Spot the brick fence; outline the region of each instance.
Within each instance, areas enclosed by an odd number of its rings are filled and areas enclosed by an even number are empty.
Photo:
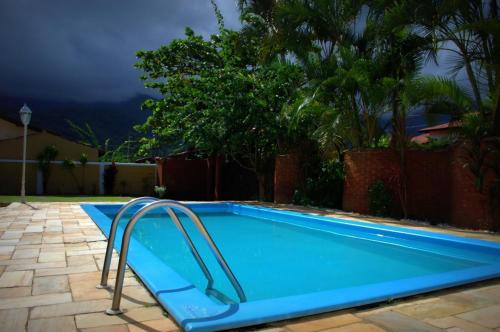
[[[158,167],[158,184],[167,187],[167,197],[180,200],[245,200],[254,199],[257,194],[257,180],[255,174],[241,167],[236,162],[225,161],[224,158],[192,158],[187,153],[165,158],[157,158],[156,163]]]
[[[493,172],[489,172],[485,178],[485,185],[482,193],[478,192],[474,185],[474,178],[462,160],[463,151],[458,145],[448,149],[437,151],[408,150],[407,155],[407,162],[406,173],[407,177],[408,217],[414,219],[436,222],[444,222],[458,227],[476,229],[498,229],[500,225],[500,218],[497,213],[494,217],[490,212],[489,197],[488,192],[494,178]],[[400,171],[397,152],[392,150],[366,150],[348,152],[345,156],[345,178],[343,198],[343,209],[363,213],[368,213],[368,187],[376,180],[383,180],[389,187],[395,191],[399,178]]]
[[[284,155],[280,155],[276,156],[275,162],[274,185],[274,203],[291,203],[293,199],[294,193],[301,181],[302,171],[300,168],[300,159],[298,154],[288,154]]]

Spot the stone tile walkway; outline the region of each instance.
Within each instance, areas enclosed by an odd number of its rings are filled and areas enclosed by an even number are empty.
[[[0,209],[0,331],[12,332],[21,331],[59,331],[119,332],[134,331],[175,331],[180,328],[168,316],[139,282],[131,271],[127,271],[122,302],[125,313],[119,316],[106,316],[103,311],[111,306],[111,293],[107,290],[95,288],[99,280],[107,240],[77,203],[35,203],[27,206],[15,203]],[[358,331],[362,332],[401,331],[500,331],[500,279],[376,305],[252,327],[245,330],[260,331]],[[439,231],[499,241],[500,236],[484,233],[430,228]],[[110,271],[110,284],[114,284],[114,271]],[[372,222],[394,223],[395,221],[383,219]],[[356,216],[345,214],[340,217],[352,218]]]

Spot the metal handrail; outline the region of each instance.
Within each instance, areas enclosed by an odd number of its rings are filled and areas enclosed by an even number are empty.
[[[146,197],[142,197],[133,199],[119,209],[113,220],[110,228],[109,235],[105,257],[103,267],[100,284],[95,287],[100,288],[106,288],[110,287],[107,284],[109,273],[112,255],[115,238],[118,224],[119,220],[126,211],[130,208],[136,205],[153,201],[158,201],[158,199],[154,197]]]
[[[126,226],[123,236],[113,299],[111,308],[105,311],[108,315],[114,315],[122,313],[120,305],[127,257],[131,234],[136,223],[148,212],[155,209],[164,207],[185,239],[198,263],[207,277],[209,284],[206,289],[211,287],[213,283],[213,279],[211,275],[189,236],[184,227],[173,210],[173,208],[180,210],[190,218],[194,223],[198,230],[207,242],[216,259],[234,288],[241,302],[246,302],[246,297],[244,291],[216,245],[200,219],[191,208],[179,202],[168,200],[162,200],[154,202],[148,204],[135,213]]]

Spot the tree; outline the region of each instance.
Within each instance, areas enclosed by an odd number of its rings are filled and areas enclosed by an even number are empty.
[[[272,167],[279,139],[286,136],[286,129],[281,126],[279,115],[283,106],[294,97],[294,93],[302,78],[299,68],[292,64],[276,60],[267,65],[259,64],[259,57],[261,40],[259,35],[248,31],[237,32],[221,28],[220,35],[213,35],[206,41],[187,27],[185,39],[175,39],[170,44],[153,51],[138,51],[139,62],[136,66],[144,71],[145,86],[156,89],[162,93],[162,99],[145,101],[144,107],[152,112],[145,123],[137,128],[144,133],[151,132],[152,137],[143,137],[141,141],[143,150],[162,143],[174,143],[182,142],[182,146],[189,146],[211,155],[224,154],[233,159],[243,167],[256,173],[259,183],[259,195],[262,200],[269,191],[269,185],[272,172]]]

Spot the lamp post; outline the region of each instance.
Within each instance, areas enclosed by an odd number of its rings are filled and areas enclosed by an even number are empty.
[[[27,138],[27,127],[30,121],[32,112],[29,107],[25,104],[22,107],[19,112],[21,121],[22,122],[24,126],[23,145],[23,156],[22,173],[21,196],[21,201],[22,203],[26,203],[25,191],[25,183],[26,161]]]

